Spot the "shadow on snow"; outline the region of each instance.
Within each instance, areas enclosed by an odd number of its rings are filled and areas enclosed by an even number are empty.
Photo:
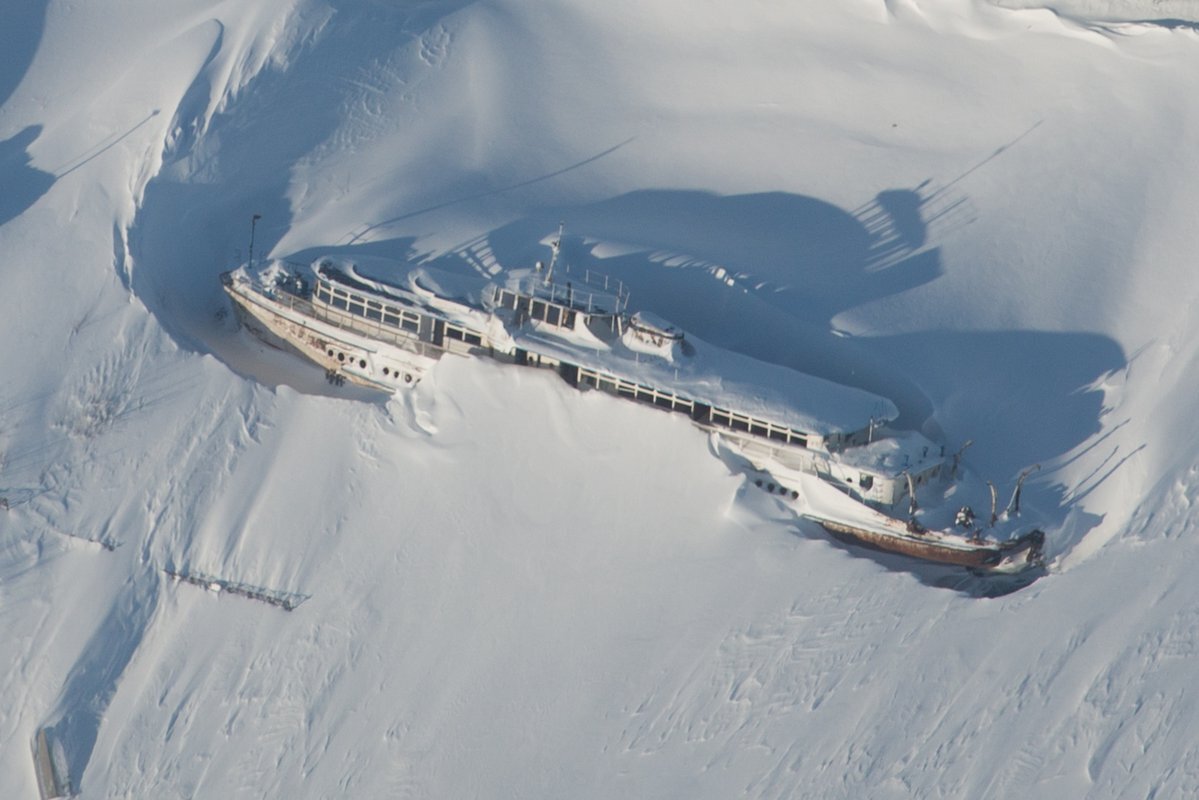
[[[9,139],[0,142],[0,183],[5,189],[0,195],[0,227],[17,217],[29,208],[50,189],[55,181],[55,176],[31,166],[27,149],[41,134],[41,126],[34,125],[27,127]]]
[[[48,0],[26,0],[22,2],[6,2],[3,14],[3,22],[0,26],[0,108],[5,104],[25,76],[39,46],[44,29]]]
[[[946,272],[935,241],[946,226],[962,225],[970,204],[926,183],[912,189],[887,189],[856,208],[844,209],[814,197],[782,192],[724,196],[700,191],[642,190],[583,205],[546,208],[440,253],[418,253],[413,237],[387,235],[397,222],[419,217],[427,226],[450,204],[467,211],[496,201],[486,176],[477,173],[464,184],[458,200],[389,213],[355,241],[329,250],[486,275],[546,258],[544,242],[565,219],[564,263],[575,270],[596,269],[621,279],[632,289],[635,307],[650,309],[713,344],[888,397],[901,409],[900,427],[918,428],[953,445],[974,438],[969,463],[1002,486],[1022,468],[1069,452],[1099,430],[1103,393],[1092,387],[1098,378],[1125,365],[1125,355],[1114,341],[1101,335],[1018,330],[962,331],[929,315],[927,330],[899,335],[843,336],[832,323],[837,314],[932,283]],[[171,129],[205,132],[200,137],[181,137],[165,161],[195,165],[196,182],[160,179],[150,183],[135,225],[127,233],[132,264],[129,285],[177,342],[188,349],[215,353],[237,370],[273,384],[284,380],[306,391],[318,391],[320,370],[294,367],[302,379],[280,378],[279,359],[266,372],[235,331],[217,275],[249,255],[228,246],[249,239],[251,213],[263,214],[254,251],[266,254],[288,229],[291,170],[337,130],[340,121],[339,82],[348,38],[376,37],[362,47],[371,53],[397,37],[411,35],[405,21],[377,24],[366,14],[364,22],[331,31],[285,75],[264,73],[222,114],[208,121],[190,118],[205,111],[203,103],[183,103]],[[1033,479],[1025,496],[1029,506],[1064,511],[1062,487]],[[202,70],[187,97],[208,97],[211,77]],[[452,13],[465,2],[430,5],[429,15]],[[304,86],[302,108],[292,101],[291,85]],[[310,260],[318,250],[291,255],[294,260]],[[499,191],[515,190],[541,179],[535,177]],[[601,159],[612,147],[578,163]]]

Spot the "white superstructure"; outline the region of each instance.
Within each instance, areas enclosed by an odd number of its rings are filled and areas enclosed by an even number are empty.
[[[223,276],[225,286],[249,326],[277,338],[324,367],[331,377],[390,391],[413,384],[444,354],[484,356],[515,364],[552,369],[573,386],[598,390],[690,417],[695,424],[715,433],[762,469],[774,466],[822,475],[862,501],[891,506],[908,493],[907,471],[918,486],[941,475],[945,465],[943,449],[917,434],[884,438],[883,426],[899,414],[885,398],[714,347],[645,312],[627,313],[628,292],[617,282],[595,274],[551,276],[548,268],[515,272],[502,283],[417,268],[387,282],[362,265],[326,257],[301,270],[274,261],[255,276],[243,268]]]

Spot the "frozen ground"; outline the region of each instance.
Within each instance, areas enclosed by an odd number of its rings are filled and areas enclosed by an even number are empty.
[[[1196,4],[939,0],[767,3],[435,1],[403,5],[357,0],[25,3],[0,26],[0,375],[0,583],[0,798],[36,797],[31,744],[38,728],[50,728],[81,797],[1184,797],[1199,794],[1199,720],[1193,678],[1199,657],[1199,590],[1192,576],[1199,468],[1196,246],[1199,39]],[[742,486],[687,423],[499,365],[447,360],[411,395],[389,399],[325,386],[319,372],[238,332],[216,276],[247,256],[251,214],[260,213],[254,253],[301,259],[327,248],[484,272],[529,265],[564,218],[567,259],[625,279],[637,303],[717,344],[892,397],[905,422],[956,443],[972,437],[971,466],[1002,481],[1040,462],[1026,500],[1050,521],[1050,574],[1023,590],[992,598],[961,576],[837,546]],[[301,599],[295,611],[171,580],[166,569]]]

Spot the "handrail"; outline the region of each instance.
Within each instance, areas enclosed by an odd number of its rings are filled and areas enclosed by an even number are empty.
[[[559,281],[551,280],[547,282],[543,279],[535,277],[522,284],[517,290],[534,298],[545,300],[590,313],[598,306],[602,308],[606,303],[596,302],[603,298],[612,298],[616,307],[609,309],[603,309],[615,314],[621,314],[627,306],[629,293],[623,282],[605,274],[585,269],[577,283],[583,287],[581,291],[574,280],[567,280],[565,285]],[[567,276],[572,276],[568,266],[564,271]],[[573,277],[579,278],[576,272]]]
[[[424,341],[410,332],[386,326],[380,321],[326,308],[320,308],[310,301],[287,291],[275,292],[275,288],[247,278],[242,280],[250,290],[303,315],[329,324],[341,330],[347,330],[365,334],[401,347],[417,354],[432,357],[448,351],[448,348]]]

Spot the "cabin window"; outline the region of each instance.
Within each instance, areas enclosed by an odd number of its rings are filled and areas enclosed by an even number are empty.
[[[545,319],[547,311],[547,304],[541,301],[534,300],[531,304],[531,315],[534,319],[541,320]]]
[[[630,384],[621,381],[618,387],[618,393],[622,396],[630,398],[636,398],[636,387]]]
[[[693,405],[692,401],[681,398],[675,398],[673,406],[674,409],[680,411],[689,413],[693,410]]]
[[[731,420],[728,412],[723,410],[714,408],[711,412],[711,421],[715,424],[726,426],[730,426]]]
[[[555,326],[559,326],[561,321],[561,309],[555,306],[548,306],[546,321]]]
[[[668,409],[672,409],[673,405],[673,399],[671,395],[659,394],[654,399],[655,405]]]
[[[775,428],[771,428],[768,434],[768,438],[778,441],[784,442],[788,442],[788,434],[786,430],[782,430]]]
[[[404,315],[401,321],[401,327],[406,330],[412,332],[419,332],[419,324],[418,319],[410,315]]]
[[[757,421],[753,421],[750,426],[750,431],[752,434],[764,437],[768,435],[768,429],[766,425]]]
[[[750,428],[748,419],[737,416],[733,416],[731,422],[731,427],[736,430],[748,433]]]
[[[382,310],[376,305],[373,307],[368,305],[366,312],[366,316],[371,319],[382,322],[383,316]]]
[[[334,307],[345,311],[348,307],[348,303],[345,298],[334,295],[329,303]]]
[[[465,333],[463,338],[466,343],[472,345],[480,346],[482,341],[480,336],[472,333]]]
[[[364,316],[365,312],[365,308],[361,305],[356,304],[351,302],[349,306],[349,310],[351,314],[358,316]]]
[[[576,312],[572,310],[568,310],[563,313],[562,327],[574,329],[576,318]]]

